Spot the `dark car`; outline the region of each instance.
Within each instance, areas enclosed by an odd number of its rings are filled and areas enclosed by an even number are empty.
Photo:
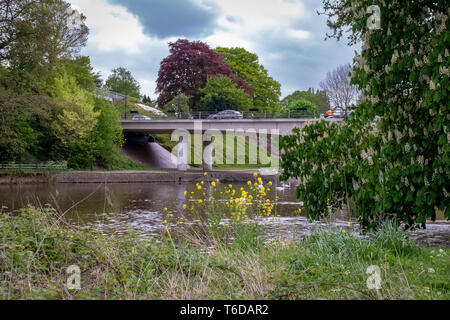
[[[213,115],[208,116],[207,120],[208,119],[243,119],[243,114],[237,111],[229,110],[225,110]]]

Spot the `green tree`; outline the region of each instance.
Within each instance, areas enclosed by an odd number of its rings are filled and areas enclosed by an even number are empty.
[[[447,1],[402,1],[376,2],[380,9],[381,21],[378,27],[372,0],[324,0],[324,13],[329,16],[328,24],[333,32],[331,36],[341,38],[348,30],[353,30],[348,35],[350,44],[362,41],[362,52],[355,57],[352,82],[363,91],[362,103],[343,125],[323,121],[305,127],[302,133],[297,129],[292,136],[281,138],[283,179],[296,178],[302,181],[297,191],[304,201],[310,216],[316,219],[327,215],[351,201],[357,206],[352,213],[359,218],[364,228],[375,228],[386,219],[391,219],[408,227],[424,226],[428,219],[436,219],[436,209],[443,211],[446,217],[450,219],[450,194],[448,188],[450,184],[450,121],[449,70],[450,24]]]
[[[113,69],[111,74],[108,78],[105,83],[105,87],[113,91],[121,94],[126,95],[140,99],[140,86],[138,82],[132,75],[130,71],[122,67],[118,67],[120,68]]]
[[[1,0],[0,7],[7,9],[0,11],[0,27],[3,32],[0,38],[0,58],[5,62],[13,66],[33,68],[40,66],[48,69],[54,66],[58,59],[75,57],[86,43],[89,30],[84,23],[86,18],[75,10],[73,10],[68,2],[61,0],[36,1],[28,0]]]
[[[110,168],[114,166],[116,158],[120,154],[120,150],[124,142],[122,128],[119,121],[119,112],[110,102],[99,98],[95,98],[94,111],[99,113],[98,114],[97,122],[93,130],[93,152],[97,164],[105,168]]]
[[[82,88],[89,91],[93,91],[97,86],[99,81],[98,74],[94,73],[93,68],[90,61],[90,57],[86,56],[79,56],[74,59],[62,59],[60,63],[63,70],[68,74],[76,79],[77,84]]]
[[[0,161],[8,161],[21,160],[25,155],[26,151],[37,143],[40,134],[31,127],[30,122],[32,117],[31,106],[33,103],[37,105],[37,97],[30,94],[21,94],[11,89],[6,89],[0,85],[0,130],[2,133],[0,136]]]
[[[317,90],[316,92],[312,87],[307,91],[296,91],[291,94],[287,96],[281,101],[281,105],[286,108],[290,106],[294,101],[301,99],[307,100],[317,106],[320,113],[324,113],[330,109],[330,103],[325,91]]]
[[[253,106],[251,98],[245,93],[243,89],[238,88],[236,84],[228,77],[212,77],[207,80],[206,87],[199,90],[202,96],[199,103],[196,108],[198,110],[215,110],[219,111],[231,109],[234,110],[247,110]]]
[[[300,98],[300,99],[293,101],[288,107],[288,109],[292,110],[296,110],[300,108],[306,108],[309,110],[313,111],[317,111],[318,109],[317,105],[316,105],[312,102],[308,100]]]
[[[165,105],[164,109],[167,110],[172,110],[177,113],[187,114],[190,113],[189,101],[189,97],[188,97],[184,94],[179,94],[169,102]]]
[[[242,48],[225,48],[219,47],[214,50],[222,54],[225,62],[230,65],[236,77],[243,79],[250,85],[254,93],[253,97],[253,102],[254,106],[263,109],[278,109],[279,101],[281,94],[281,85],[270,76],[264,66],[259,63],[259,59],[257,55],[249,52]]]
[[[93,146],[93,131],[97,123],[98,112],[94,111],[94,97],[91,93],[79,87],[75,78],[65,74],[55,78],[50,93],[50,95],[55,104],[55,116],[52,125],[56,138],[60,141],[61,145],[55,151],[59,153],[63,158],[68,157],[69,163],[76,167],[85,167],[88,163],[93,161],[91,150]]]

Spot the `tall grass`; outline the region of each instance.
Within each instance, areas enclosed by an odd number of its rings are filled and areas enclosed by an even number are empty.
[[[240,239],[243,245],[227,243],[216,237],[209,237],[209,242],[191,240],[199,237],[191,234],[191,239],[173,238],[170,233],[161,238],[143,240],[143,236],[133,231],[123,234],[104,235],[94,230],[68,225],[60,214],[51,208],[37,209],[31,207],[13,213],[2,210],[0,214],[0,298],[5,299],[380,299],[450,299],[450,262],[448,249],[430,248],[421,247],[410,240],[404,232],[388,224],[367,238],[361,238],[351,229],[318,229],[300,242],[290,241],[274,241],[265,243],[245,241],[245,237],[255,239],[251,224],[242,224]],[[69,265],[78,265],[81,270],[81,290],[71,291],[66,288],[67,277],[66,270]],[[367,268],[371,265],[378,265],[381,271],[382,287],[378,293],[367,288]]]

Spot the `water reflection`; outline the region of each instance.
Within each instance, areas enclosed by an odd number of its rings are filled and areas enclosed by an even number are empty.
[[[131,229],[138,229],[149,235],[155,235],[163,228],[164,208],[176,216],[184,216],[183,204],[188,204],[191,192],[196,192],[196,184],[177,184],[156,183],[152,184],[60,184],[38,185],[0,185],[0,206],[5,206],[14,211],[30,204],[37,207],[43,207],[48,204],[54,207],[60,212],[64,213],[68,220],[79,225],[92,226],[104,232],[124,232]],[[283,233],[287,237],[294,235],[301,236],[308,233],[314,228],[325,225],[333,225],[346,227],[351,220],[345,213],[336,214],[333,218],[325,221],[311,223],[303,216],[299,216],[298,210],[303,204],[296,199],[295,189],[288,186],[272,188],[267,197],[274,202],[276,196],[280,197],[274,213],[281,217],[264,219],[263,223],[271,234]],[[450,221],[440,221],[428,224],[427,230],[416,231],[412,235],[419,240],[432,245],[436,244],[450,246]],[[235,184],[234,186],[238,191],[241,187],[248,188],[243,184]],[[221,190],[224,186],[220,185],[217,190]],[[209,196],[209,190],[203,191]]]

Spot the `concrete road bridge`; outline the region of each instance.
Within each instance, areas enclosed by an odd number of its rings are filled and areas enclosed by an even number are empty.
[[[212,144],[214,137],[222,135],[244,136],[248,139],[255,138],[260,140],[262,135],[271,152],[278,147],[277,143],[280,135],[287,135],[291,134],[294,128],[302,129],[306,124],[322,120],[321,119],[305,118],[299,118],[297,119],[254,119],[232,120],[148,120],[144,121],[140,120],[122,120],[121,123],[124,133],[129,133],[146,135],[159,134],[172,134],[174,141],[179,141],[178,148],[178,170],[186,170],[187,166],[187,156],[189,136],[193,134],[202,136],[203,150],[203,167],[205,171],[212,171],[212,152],[213,148]],[[324,120],[330,122],[340,122],[343,120],[335,118]],[[280,155],[276,154],[274,156],[278,157]],[[270,143],[267,142],[270,138]]]

